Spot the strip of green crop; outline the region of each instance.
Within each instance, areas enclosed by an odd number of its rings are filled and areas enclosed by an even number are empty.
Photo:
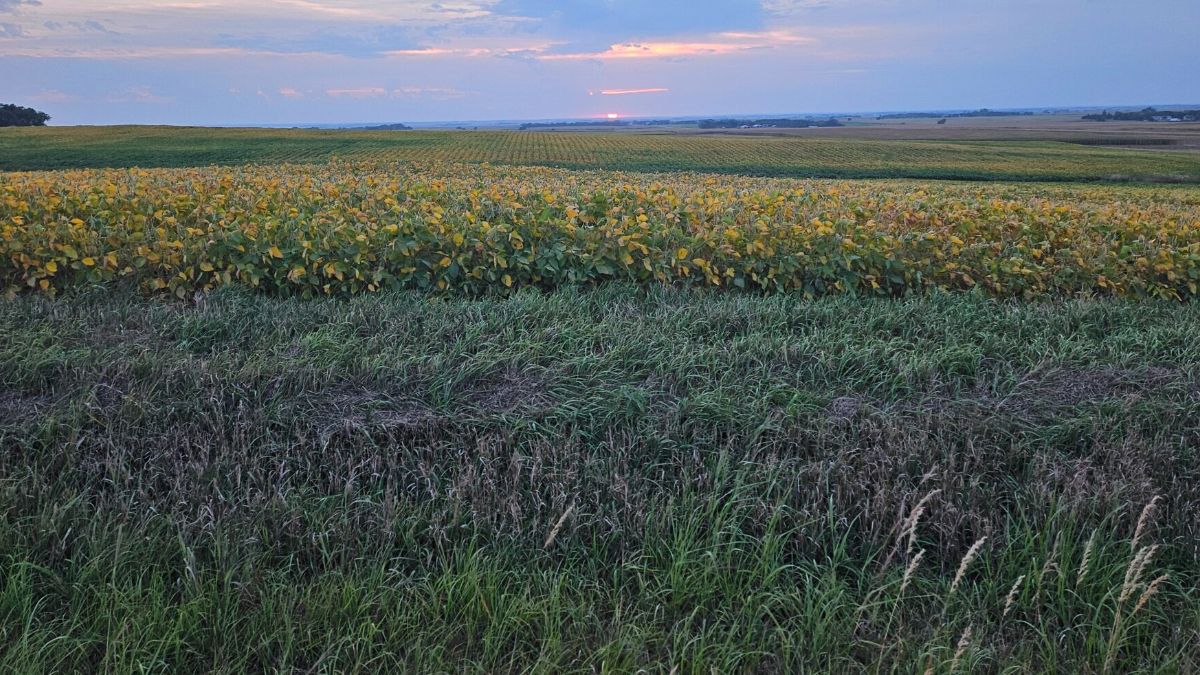
[[[597,133],[400,131],[394,132],[136,127],[0,129],[0,170],[24,170],[103,167],[179,167],[245,163],[326,162],[333,158],[379,161],[453,161],[646,171],[701,171],[764,176],[850,178],[901,178],[1048,181],[1200,181],[1200,154],[1134,151],[1051,142],[952,142],[650,134]]]

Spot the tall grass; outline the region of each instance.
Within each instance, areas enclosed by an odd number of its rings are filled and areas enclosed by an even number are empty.
[[[973,671],[1187,672],[1200,666],[1194,647],[1200,634],[1197,427],[1200,310],[1189,306],[1111,302],[1003,303],[962,295],[880,302],[843,298],[816,301],[612,287],[589,292],[523,293],[511,299],[437,300],[406,294],[338,302],[299,302],[224,292],[187,305],[96,292],[53,301],[30,297],[0,304],[0,665],[4,671],[620,672]]]

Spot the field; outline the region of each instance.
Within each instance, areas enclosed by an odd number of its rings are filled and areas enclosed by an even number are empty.
[[[817,138],[845,140],[935,141],[940,142],[970,141],[1003,144],[1014,142],[1047,142],[1175,152],[1200,152],[1200,123],[1104,122],[1085,121],[1077,114],[1040,114],[1032,116],[960,118],[948,120],[947,124],[939,124],[936,117],[893,120],[877,120],[871,117],[848,118],[843,126],[800,129],[766,128],[707,130],[682,125],[629,127],[623,130],[629,133],[770,137]],[[562,131],[611,133],[614,129],[601,127],[557,127],[548,131]]]
[[[0,672],[915,672],[1197,672],[1200,655],[1200,304],[1200,154],[1005,140],[944,141],[533,132],[392,133],[121,128],[0,132],[0,199]]]
[[[11,175],[0,186],[0,287],[10,295],[31,289],[49,293],[98,282],[134,285],[147,292],[170,291],[181,297],[235,283],[282,295],[342,295],[404,289],[466,293],[507,292],[527,286],[549,289],[614,281],[795,292],[806,298],[833,293],[897,296],[927,291],[977,288],[990,295],[1022,298],[1121,295],[1179,300],[1200,295],[1200,192],[1194,188],[1086,188],[767,180],[674,174],[632,174],[434,164],[424,168],[356,165],[292,166],[209,170],[123,170]]]
[[[810,178],[899,178],[1028,181],[1107,181],[1200,182],[1200,153],[1121,149],[1048,141],[977,140],[884,140],[850,137],[822,138],[793,135],[777,137],[683,134],[577,133],[490,131],[468,132],[446,131],[383,132],[143,127],[51,128],[38,129],[0,129],[0,171],[108,167],[158,167],[325,162],[333,158],[357,161],[406,162],[475,162],[632,171],[695,171],[746,175]]]

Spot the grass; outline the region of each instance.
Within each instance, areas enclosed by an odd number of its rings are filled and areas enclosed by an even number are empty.
[[[1194,647],[1200,635],[1200,428],[1200,308],[1191,305],[1086,300],[1010,304],[963,293],[896,300],[737,295],[610,285],[589,291],[523,292],[510,299],[438,299],[403,293],[336,301],[282,300],[226,289],[186,305],[96,289],[53,300],[28,295],[0,305],[0,671],[625,672],[967,671],[1190,672],[1200,667]]]
[[[818,178],[896,178],[1026,181],[1145,181],[1200,182],[1200,154],[1126,150],[1056,142],[972,141],[915,141],[743,136],[598,133],[409,131],[405,132],[359,132],[316,130],[127,127],[65,127],[0,129],[0,171],[114,167],[179,167],[257,163],[320,163],[335,158],[368,161],[452,161],[636,171],[693,171],[762,176]]]

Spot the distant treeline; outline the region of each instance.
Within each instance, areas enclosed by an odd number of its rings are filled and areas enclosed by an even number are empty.
[[[532,122],[521,124],[519,130],[546,128],[579,127],[619,127],[680,125],[695,124],[694,120],[681,121],[677,120],[582,120],[580,121],[540,122]]]
[[[34,109],[10,104],[1,104],[0,109],[0,127],[25,126],[44,126],[50,119],[49,115]]]
[[[375,131],[396,131],[411,130],[411,127],[401,123],[396,123],[392,124],[389,124],[364,127],[356,127],[352,130]]]
[[[1102,113],[1083,115],[1082,120],[1099,121],[1200,121],[1200,110],[1183,110],[1177,111],[1157,110],[1151,106],[1138,111],[1124,112],[1112,112],[1106,111]]]
[[[700,129],[760,128],[798,128],[821,127],[839,127],[844,125],[838,120],[833,118],[819,120],[808,118],[802,119],[759,119],[755,120],[735,119],[707,119],[699,121],[698,125]]]
[[[689,120],[587,120],[565,122],[531,122],[520,125],[519,130],[526,130],[544,128],[584,127],[630,127],[643,126],[696,125],[701,129],[724,129],[748,127],[771,128],[795,128],[844,126],[836,119],[831,118],[827,120],[803,119],[719,119]]]
[[[880,115],[875,118],[878,120],[909,119],[944,118],[994,117],[1027,116],[1035,114],[1031,112],[1007,111],[996,111],[984,108],[975,111],[945,114],[916,112],[912,113],[900,113]]]
[[[614,120],[587,120],[589,121],[559,122],[536,122],[524,123],[520,125],[519,130],[525,130],[543,128],[570,127],[593,127],[597,126],[608,127],[615,127],[630,126],[634,123],[628,121]]]

